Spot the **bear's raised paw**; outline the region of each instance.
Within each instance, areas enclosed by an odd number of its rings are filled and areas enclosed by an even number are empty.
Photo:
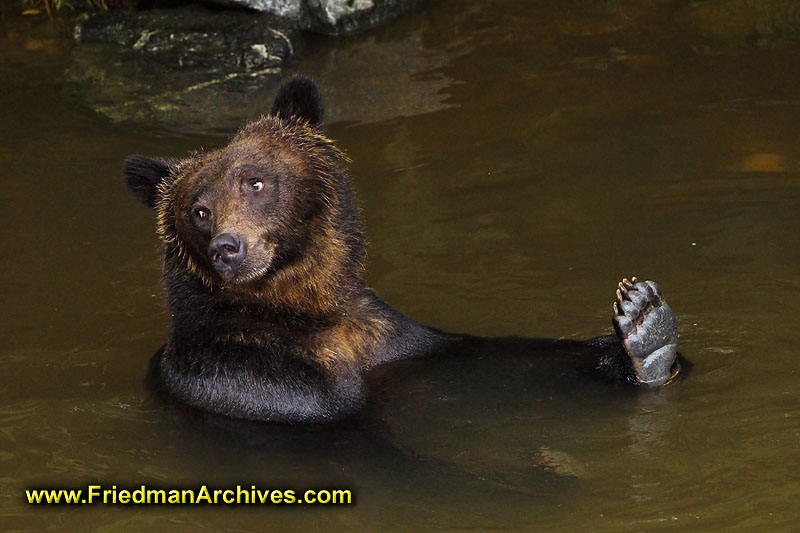
[[[678,374],[679,366],[677,355],[678,336],[677,323],[674,314],[663,298],[659,286],[651,281],[640,281],[633,276],[630,281],[626,279],[619,283],[614,304],[614,314],[613,321],[616,332],[632,362],[637,379],[640,383],[652,386],[660,386],[669,382]]]

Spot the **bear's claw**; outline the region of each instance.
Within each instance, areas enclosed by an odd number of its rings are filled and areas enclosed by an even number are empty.
[[[651,281],[639,281],[635,276],[630,279],[624,279],[619,283],[614,304],[614,314],[613,321],[616,332],[632,362],[636,377],[640,383],[655,386],[666,384],[676,376],[679,368],[677,357],[678,334],[675,316],[664,300],[659,286]]]

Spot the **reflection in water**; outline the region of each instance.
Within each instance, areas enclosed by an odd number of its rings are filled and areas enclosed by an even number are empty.
[[[673,401],[668,391],[655,391],[650,394],[638,394],[634,414],[629,417],[629,437],[631,442],[628,448],[628,454],[631,458],[647,461],[647,457],[652,457],[655,450],[660,447],[669,444],[668,436],[672,428],[676,409]]]
[[[58,89],[68,47],[27,48],[14,19],[0,20],[0,105],[1,247],[0,370],[0,520],[6,528],[121,529],[406,528],[482,528],[639,530],[674,524],[694,530],[792,530],[796,525],[800,434],[796,362],[800,245],[796,229],[800,169],[797,42],[791,25],[772,21],[759,6],[754,28],[726,37],[716,12],[724,2],[678,3],[669,1],[491,2],[444,0],[395,24],[346,41],[313,41],[293,69],[311,74],[329,91],[330,133],[353,158],[352,173],[370,236],[368,279],[388,302],[422,322],[449,330],[485,334],[583,338],[609,331],[612,291],[621,275],[658,278],[679,320],[682,350],[696,365],[689,378],[656,394],[589,386],[562,389],[552,396],[535,380],[510,382],[461,364],[448,372],[441,390],[402,389],[394,410],[381,417],[366,412],[360,426],[316,430],[228,425],[189,415],[151,398],[142,381],[150,354],[164,342],[168,321],[159,284],[158,249],[149,212],[129,200],[118,177],[120,162],[131,152],[180,157],[196,147],[223,144],[221,136],[183,135],[107,124],[61,97]],[[268,509],[258,508],[33,508],[21,504],[22,489],[52,484],[73,486],[94,481],[120,484],[343,484],[355,491],[358,505],[347,508]],[[578,476],[557,476],[548,470],[581,470]],[[730,2],[734,16],[753,2]]]

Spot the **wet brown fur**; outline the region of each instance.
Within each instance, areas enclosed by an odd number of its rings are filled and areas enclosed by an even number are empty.
[[[266,116],[245,126],[224,149],[197,155],[174,166],[170,179],[163,180],[159,186],[157,206],[157,231],[163,242],[166,255],[173,254],[179,258],[179,265],[198,277],[209,290],[220,293],[243,303],[268,307],[277,314],[306,315],[330,326],[308,336],[304,341],[310,357],[326,366],[336,366],[336,362],[372,366],[366,355],[372,346],[391,331],[391,325],[372,315],[368,300],[361,298],[364,246],[351,246],[352,236],[342,235],[339,219],[350,205],[341,205],[341,199],[337,194],[338,180],[344,179],[343,167],[348,161],[344,154],[316,128],[303,121],[286,122],[279,117]],[[243,159],[251,159],[256,154],[269,154],[269,159],[259,161],[269,167],[277,160],[303,178],[310,186],[306,194],[317,194],[324,207],[306,222],[310,227],[308,247],[297,261],[253,282],[242,285],[226,285],[214,270],[204,253],[185,240],[195,230],[185,221],[186,199],[192,198],[201,170]],[[241,210],[239,205],[231,202],[217,209],[219,223],[248,232],[260,232],[259,223],[237,215]],[[257,346],[265,344],[258,331],[225,328],[219,335],[219,339]]]
[[[443,333],[422,326],[386,305],[363,282],[365,243],[358,210],[345,170],[348,159],[320,129],[323,111],[317,87],[310,79],[296,76],[279,89],[271,114],[245,125],[224,148],[197,153],[184,160],[166,162],[134,155],[125,162],[124,173],[129,192],[157,212],[157,232],[163,243],[163,279],[173,320],[168,341],[152,360],[150,373],[152,385],[178,401],[200,409],[237,418],[295,423],[333,421],[354,412],[366,401],[366,371],[382,363],[424,356],[477,354],[501,350],[513,353],[550,355],[536,359],[544,366],[563,357],[580,366],[630,382],[631,364],[617,337],[602,337],[584,342],[512,338],[491,340]],[[219,263],[224,242],[232,248],[225,259],[236,258],[235,266]]]

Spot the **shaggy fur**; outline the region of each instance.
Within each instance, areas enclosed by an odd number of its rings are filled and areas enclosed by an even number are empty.
[[[122,172],[133,197],[156,210],[159,236],[163,242],[163,278],[173,319],[167,343],[152,362],[152,378],[157,388],[184,404],[231,417],[280,422],[322,422],[336,419],[358,410],[365,398],[364,374],[373,367],[392,361],[427,355],[481,352],[491,341],[464,336],[447,335],[419,325],[383,303],[363,282],[364,237],[357,207],[345,173],[346,157],[321,130],[323,110],[318,90],[311,80],[299,76],[281,86],[270,114],[244,126],[224,148],[195,154],[183,160],[160,161],[137,155],[128,159]],[[566,359],[624,381],[633,381],[630,363],[615,336],[584,342],[505,339],[494,345],[556,360]],[[222,233],[239,235],[247,255],[231,273],[220,271],[209,257],[209,244]]]

